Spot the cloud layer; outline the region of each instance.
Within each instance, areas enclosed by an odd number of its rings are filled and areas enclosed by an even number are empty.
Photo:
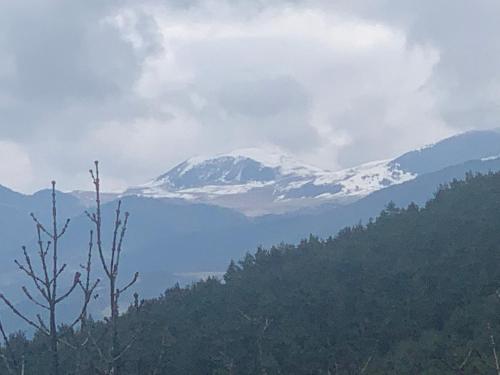
[[[224,152],[241,147],[277,147],[310,163],[333,169],[393,156],[458,131],[497,126],[500,92],[500,49],[494,38],[500,29],[494,17],[500,9],[495,1],[389,1],[212,1],[208,0],[167,2],[151,0],[141,2],[40,0],[7,2],[0,4],[0,153],[8,163],[0,169],[0,184],[31,192],[55,177],[64,189],[88,188],[87,168],[96,157],[103,162],[107,190],[115,190],[143,182],[169,169],[172,165],[194,155]]]

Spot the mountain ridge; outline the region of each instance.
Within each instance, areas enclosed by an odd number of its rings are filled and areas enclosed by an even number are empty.
[[[284,241],[294,243],[311,234],[327,237],[333,235],[346,226],[368,221],[370,217],[376,217],[390,200],[404,206],[414,202],[421,203],[431,198],[440,185],[448,183],[454,179],[463,179],[468,171],[485,173],[500,171],[500,160],[497,156],[497,142],[500,150],[499,133],[486,133],[482,135],[496,140],[491,147],[477,155],[476,151],[481,142],[481,137],[474,136],[470,146],[470,154],[450,155],[451,165],[437,171],[421,174],[410,180],[374,191],[356,201],[344,204],[331,203],[318,205],[309,205],[307,199],[296,199],[305,205],[301,208],[283,213],[273,207],[272,214],[248,217],[239,210],[225,207],[217,201],[208,203],[176,198],[155,198],[133,194],[121,196],[124,209],[131,212],[129,239],[127,243],[127,261],[123,263],[124,271],[140,271],[141,278],[137,285],[138,290],[145,298],[162,292],[161,288],[178,283],[184,284],[196,280],[197,275],[220,274],[231,258],[239,258],[260,245],[267,246]],[[50,220],[50,198],[46,190],[29,196],[5,188],[0,190],[0,204],[4,205],[0,213],[0,232],[3,242],[3,250],[0,254],[0,265],[2,290],[17,293],[21,280],[16,268],[12,266],[12,260],[20,257],[20,245],[28,245],[29,250],[36,246],[33,223],[28,213],[33,212],[44,222]],[[84,203],[77,195],[57,192],[61,220],[72,217],[66,237],[61,241],[62,256],[70,267],[77,267],[82,261],[81,254],[85,254],[90,226],[88,219],[83,212],[92,202],[93,194],[86,191]],[[105,226],[108,230],[116,208],[116,196],[111,197],[103,206],[103,214],[106,220]],[[434,152],[431,147],[411,155],[414,168],[425,167],[427,152]],[[459,163],[471,155],[481,158]],[[367,165],[368,169],[373,171],[374,166]],[[411,173],[411,167],[405,166]]]
[[[228,153],[202,157],[198,156],[184,161],[158,177],[143,185],[127,189],[122,195],[134,195],[158,198],[175,198],[195,202],[211,204],[238,210],[249,216],[259,216],[267,214],[281,214],[298,210],[330,204],[346,205],[358,200],[376,191],[412,180],[420,175],[434,172],[452,165],[457,165],[468,161],[500,156],[500,132],[495,129],[491,130],[461,133],[415,150],[410,151],[392,159],[368,162],[354,167],[334,171],[309,165],[296,160],[289,155],[273,150],[269,152],[256,148],[236,150]]]
[[[415,177],[401,170],[398,165],[386,160],[367,163],[356,167],[337,171],[326,170],[299,162],[286,155],[271,154],[271,157],[249,157],[247,149],[205,158],[196,157],[183,162],[164,174],[144,185],[126,190],[123,195],[136,195],[160,198],[176,198],[218,205],[236,209],[250,216],[257,216],[269,213],[282,213],[309,206],[317,206],[327,202],[348,203],[381,188],[409,180]],[[253,156],[257,153],[252,149]]]
[[[308,239],[289,244],[259,247],[231,262],[221,278],[209,277],[184,287],[177,285],[167,289],[159,296],[131,306],[119,319],[123,341],[134,344],[123,360],[122,374],[148,373],[199,374],[339,374],[374,374],[429,375],[486,374],[495,373],[495,347],[492,338],[500,336],[498,289],[500,285],[499,255],[500,231],[500,173],[480,176],[467,175],[465,181],[455,181],[439,189],[433,198],[420,207],[414,203],[402,208],[391,204],[366,225],[354,224],[325,239],[311,235]],[[41,374],[49,374],[45,335],[36,335],[31,342],[21,335],[21,345],[14,346],[14,350]],[[90,319],[87,331],[72,331],[64,337],[76,346],[89,337],[100,337],[110,323]],[[62,344],[61,352],[69,374],[76,363],[74,348]],[[104,361],[98,352],[90,352],[92,364]]]

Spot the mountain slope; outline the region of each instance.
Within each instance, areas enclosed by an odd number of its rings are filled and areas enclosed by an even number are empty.
[[[437,171],[450,166],[460,164],[472,160],[479,160],[483,158],[494,157],[500,156],[500,132],[497,130],[486,130],[484,131],[472,131],[460,134],[443,140],[435,144],[427,146],[421,149],[408,152],[394,160],[394,163],[399,165],[405,171],[418,175]]]
[[[255,221],[262,239],[266,237],[266,233],[270,232],[274,234],[279,233],[285,240],[295,242],[305,237],[310,233],[324,237],[331,235],[347,225],[354,225],[361,221],[366,223],[370,218],[375,217],[386,207],[387,203],[392,201],[399,206],[406,206],[412,203],[423,204],[434,196],[440,185],[445,185],[455,180],[463,180],[469,172],[486,174],[500,171],[500,157],[486,160],[475,160],[448,167],[438,171],[421,175],[410,181],[377,191],[351,204],[343,206],[333,205],[325,205],[318,209],[286,215],[270,215],[259,218]],[[273,244],[273,240],[264,242],[268,244]]]
[[[365,169],[359,168],[338,173],[335,181],[341,181],[344,187],[370,173],[374,174],[373,192],[364,196],[357,196],[353,203],[325,200],[334,204],[311,205],[305,198],[296,198],[296,202],[303,202],[308,208],[281,215],[267,215],[250,218],[234,210],[216,206],[220,202],[207,198],[208,204],[194,200],[174,198],[153,198],[143,194],[123,196],[123,208],[131,212],[129,231],[126,241],[126,255],[123,265],[125,272],[140,271],[141,277],[138,288],[144,297],[160,293],[165,287],[178,281],[185,284],[210,274],[220,274],[230,259],[236,259],[260,245],[268,246],[282,241],[295,242],[312,234],[328,237],[347,225],[352,225],[378,215],[389,201],[405,206],[412,202],[422,203],[431,198],[440,184],[447,183],[455,178],[462,179],[468,171],[479,172],[500,171],[500,158],[486,155],[497,150],[493,147],[477,151],[477,143],[471,142],[471,148],[463,147],[464,154],[451,156],[445,162],[426,168],[431,170],[449,162],[457,162],[471,156],[482,158],[449,166],[433,172],[417,174],[441,147],[442,142],[410,155],[414,167],[404,166],[413,177],[406,182],[400,181],[382,189],[378,185],[383,174],[375,171],[386,168],[391,162],[368,164]],[[12,262],[20,255],[20,244],[34,245],[34,227],[28,212],[34,211],[46,222],[50,215],[50,196],[46,190],[29,197],[4,188],[0,192],[0,232],[3,242],[0,258],[0,285],[2,290],[18,294],[19,286],[24,279]],[[191,189],[196,185],[220,183],[217,187],[232,189],[237,178],[247,184],[258,178],[265,180],[265,174],[257,176],[259,169],[251,168],[243,174],[250,156],[272,170],[271,180],[273,185],[268,197],[280,186],[275,180],[279,177],[284,187],[290,186],[284,176],[315,180],[326,177],[323,171],[278,157],[274,158],[254,152],[251,156],[247,150],[247,157],[236,164],[234,155],[230,164],[236,168],[231,175],[224,175],[228,168],[217,169],[217,164],[212,166],[213,174],[203,177],[197,170],[196,180],[182,181],[186,174],[179,174],[172,183],[181,188]],[[90,225],[83,211],[92,199],[87,193],[82,201],[72,195],[60,193],[58,197],[61,221],[67,216],[74,218],[61,245],[63,261],[75,268],[83,261]],[[236,203],[252,207],[251,194],[236,194],[231,197]],[[107,226],[111,222],[116,202],[110,201],[103,207]],[[496,132],[484,132],[483,137],[496,139]],[[451,138],[444,142],[448,151],[455,140]],[[465,135],[458,136],[459,144],[463,144]],[[206,165],[192,163],[193,168],[197,165],[206,170]],[[271,200],[270,207],[275,208],[278,202]],[[109,227],[104,240],[109,241]],[[177,175],[169,175],[162,178],[173,178]],[[328,177],[336,174],[328,171]],[[219,200],[230,199],[226,195]],[[473,141],[478,135],[473,133]]]
[[[413,375],[495,374],[490,337],[500,337],[500,304],[497,295],[500,284],[500,174],[490,174],[452,183],[450,187],[441,190],[422,208],[412,205],[405,209],[390,207],[369,225],[346,228],[333,238],[323,241],[313,237],[296,245],[281,245],[246,256],[237,264],[231,263],[222,281],[209,279],[187,288],[172,288],[159,298],[147,302],[138,310],[132,307],[119,323],[126,342],[135,335],[134,346],[124,360],[123,374],[149,373],[190,374],[356,374],[363,373]],[[25,343],[30,347],[28,363],[35,365],[40,375],[46,375],[42,335],[33,343]],[[69,374],[74,363],[74,352],[63,345],[63,362]],[[93,325],[97,336],[104,328],[104,323]],[[100,362],[98,354],[93,352],[93,361]]]
[[[124,197],[123,207],[131,212],[130,227],[126,243],[127,255],[123,264],[127,272],[137,271],[141,272],[140,295],[150,296],[161,292],[165,285],[171,285],[177,281],[184,283],[200,278],[207,274],[220,274],[230,259],[237,259],[260,245],[269,246],[282,241],[297,242],[311,234],[327,237],[334,234],[347,225],[355,225],[361,220],[366,223],[370,217],[376,217],[391,200],[401,207],[414,202],[421,204],[432,198],[439,186],[455,179],[463,179],[468,171],[487,173],[491,171],[500,171],[500,159],[484,161],[472,161],[420,176],[410,181],[377,191],[349,205],[330,206],[315,210],[284,215],[270,215],[253,218],[249,218],[235,211],[210,205],[189,203],[181,200],[163,199],[156,199],[144,197]],[[67,241],[84,246],[87,232],[81,230]],[[75,228],[84,228],[89,225],[87,219],[83,216],[72,223]],[[104,214],[109,220],[112,216],[115,203],[110,203],[105,206]]]
[[[51,199],[49,190],[42,190],[32,195],[21,194],[0,185],[0,233],[2,240],[2,247],[0,257],[0,271],[4,277],[0,279],[0,286],[3,279],[8,279],[5,272],[11,268],[12,256],[18,253],[22,245],[27,245],[32,242],[34,231],[33,221],[30,216],[30,212],[36,214],[38,218],[44,222],[47,222],[51,215]],[[78,199],[69,194],[58,192],[59,214],[61,218],[71,218],[80,215],[83,211],[83,207]]]
[[[179,167],[175,173],[163,176],[156,182],[167,183],[181,189],[196,189],[192,186],[218,183],[217,188],[233,189],[235,179],[244,184],[252,184],[255,179],[272,181],[270,197],[276,189],[293,185],[286,177],[300,182],[333,177],[331,187],[341,180],[344,188],[358,185],[354,182],[372,173],[373,177],[373,192],[364,196],[357,196],[355,202],[340,204],[333,199],[334,204],[313,205],[308,202],[319,198],[295,199],[306,205],[306,209],[283,215],[269,215],[249,218],[236,211],[216,206],[220,201],[227,203],[230,198],[207,199],[208,205],[195,199],[163,198],[152,198],[147,195],[126,195],[122,206],[132,214],[127,241],[128,258],[123,264],[127,271],[138,271],[142,274],[140,286],[143,295],[150,296],[160,292],[163,287],[177,281],[188,282],[208,273],[222,272],[229,259],[238,257],[260,245],[269,245],[283,241],[297,242],[311,233],[325,237],[334,234],[343,227],[375,217],[390,200],[399,205],[406,205],[412,202],[422,203],[431,198],[439,185],[450,181],[455,178],[462,179],[468,171],[484,172],[500,170],[500,159],[483,156],[497,150],[493,147],[477,151],[477,133],[468,133],[436,144],[421,151],[409,154],[400,160],[413,177],[407,181],[400,180],[382,189],[379,184],[382,171],[393,162],[375,163],[342,172],[326,172],[296,162],[278,154],[270,155],[247,149],[245,158],[234,155],[229,159],[229,165],[233,167],[232,174],[227,174],[228,166],[220,167],[220,158],[207,165],[203,159]],[[0,228],[4,241],[4,250],[1,255],[3,285],[16,284],[20,277],[11,262],[19,253],[20,244],[32,244],[34,234],[29,212],[34,211],[44,220],[48,220],[50,199],[46,190],[29,197],[4,188],[0,193],[0,203],[5,207],[0,214]],[[60,217],[75,216],[68,231],[65,245],[69,247],[68,262],[77,265],[82,262],[81,255],[85,253],[89,224],[83,212],[84,206],[88,206],[91,199],[86,193],[84,201],[67,194],[59,194]],[[416,174],[418,165],[426,165],[444,144],[447,151],[456,140],[465,154],[450,156],[446,163],[459,161],[466,157],[479,156],[484,160],[479,159],[453,165],[431,173]],[[232,195],[233,202],[251,207],[255,202],[250,193]],[[116,202],[111,201],[105,204],[105,216],[110,223]],[[480,138],[496,139],[497,132],[482,132]],[[463,147],[464,139],[472,135],[471,147]],[[410,170],[409,163],[403,161],[411,159],[414,170]],[[211,171],[211,174],[202,175],[200,170]],[[277,201],[271,200],[270,207],[276,207]],[[259,160],[258,169],[252,160]],[[191,177],[185,170],[194,172]]]
[[[230,267],[223,284],[206,282],[183,294],[173,291],[150,309],[165,317],[161,322],[175,326],[175,347],[178,352],[186,353],[186,357],[165,359],[165,370],[174,371],[178,368],[187,368],[189,373],[201,373],[200,368],[216,370],[224,367],[224,362],[212,360],[221,351],[234,361],[235,371],[242,374],[253,374],[258,372],[303,374],[336,372],[342,374],[357,373],[365,366],[373,374],[456,374],[471,349],[473,353],[464,365],[463,373],[489,374],[492,362],[489,334],[500,335],[500,304],[494,293],[500,286],[500,230],[500,174],[470,179],[466,182],[453,183],[451,189],[443,190],[421,210],[413,206],[405,210],[388,210],[366,228],[357,227],[343,231],[337,238],[323,242],[313,239],[297,246],[282,246],[247,257],[239,265]],[[493,331],[488,331],[485,322],[490,322]],[[197,320],[196,316],[207,316],[202,320]]]

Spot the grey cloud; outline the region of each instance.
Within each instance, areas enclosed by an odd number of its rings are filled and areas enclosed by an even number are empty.
[[[143,55],[139,54],[121,34],[118,29],[104,20],[117,6],[109,2],[21,1],[3,3],[0,15],[0,29],[3,35],[2,54],[13,57],[16,72],[3,80],[1,90],[13,99],[13,105],[2,112],[2,132],[16,139],[53,131],[63,132],[70,126],[72,134],[83,126],[87,126],[91,121],[78,121],[82,118],[106,116],[106,112],[112,111],[113,118],[129,107],[122,104],[117,112],[115,107],[117,102],[127,103],[130,89],[140,74]],[[58,118],[67,111],[72,118],[58,124]]]
[[[370,1],[358,0],[316,0],[288,1],[284,0],[280,3],[293,4],[299,3],[308,6],[342,12],[346,15],[363,18],[392,25],[405,31],[409,43],[422,43],[435,46],[440,51],[440,61],[429,84],[433,86],[439,103],[440,113],[449,125],[460,130],[475,128],[489,128],[498,126],[500,115],[500,47],[497,36],[500,32],[498,17],[500,13],[500,2],[493,0],[469,1],[465,0],[374,0]]]
[[[132,121],[136,118],[149,115],[151,111],[147,104],[132,91],[142,72],[142,65],[145,59],[161,50],[157,34],[158,30],[152,18],[138,11],[135,30],[145,43],[139,48],[133,45],[111,19],[124,3],[109,0],[79,2],[54,0],[38,1],[3,2],[0,6],[0,57],[11,62],[9,74],[0,74],[0,139],[21,144],[35,168],[28,172],[36,174],[31,180],[32,185],[23,188],[30,190],[55,177],[67,182],[60,185],[75,188],[74,171],[86,171],[89,161],[104,155],[90,143],[80,145],[89,132],[95,131],[106,122]]]
[[[376,0],[369,2],[360,1],[332,3],[341,9],[383,22],[392,24],[406,30],[409,41],[415,43],[426,43],[436,46],[440,52],[440,61],[435,70],[431,82],[434,87],[439,103],[440,112],[449,125],[461,130],[475,128],[489,128],[498,126],[500,114],[500,47],[496,36],[500,33],[500,24],[497,19],[500,12],[500,2],[492,0],[471,1],[461,0],[424,0],[420,1],[402,0]]]
[[[223,107],[229,111],[240,115],[254,117],[258,119],[262,117],[268,117],[286,111],[304,111],[309,103],[309,98],[303,87],[291,77],[282,76],[280,77],[271,77],[267,79],[259,79],[248,81],[230,82],[219,94],[219,98]]]
[[[496,126],[500,113],[500,47],[494,38],[500,29],[496,17],[500,8],[497,1],[411,0],[266,0],[209,1],[205,0],[145,1],[92,0],[86,1],[22,0],[1,3],[0,11],[0,138],[20,145],[32,162],[35,175],[28,189],[39,186],[41,180],[53,176],[68,179],[67,188],[80,187],[81,177],[73,177],[75,171],[86,172],[89,161],[99,157],[110,166],[110,178],[121,184],[135,184],[198,152],[224,152],[231,148],[271,144],[325,166],[338,167],[390,156],[438,138],[453,130]],[[288,29],[261,33],[260,22],[270,29],[290,12],[305,17],[314,10],[329,27],[349,20],[351,27],[367,25],[388,29],[387,34],[371,48],[350,51],[349,29],[337,31],[346,33],[346,47],[331,47],[327,38],[322,38],[323,26],[311,23],[296,31],[287,24]],[[195,37],[199,25],[208,27],[206,35]],[[433,67],[433,58],[425,54],[434,49],[440,56]],[[162,22],[175,28],[172,36],[164,32]],[[117,14],[123,15],[123,27],[113,23]],[[212,32],[219,24],[223,26],[220,37]],[[318,33],[308,33],[317,26]]]

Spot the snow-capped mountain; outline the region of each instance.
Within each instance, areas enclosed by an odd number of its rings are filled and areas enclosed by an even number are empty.
[[[130,189],[125,193],[160,198],[176,198],[214,204],[237,209],[249,215],[284,212],[303,207],[309,207],[329,202],[342,204],[358,199],[384,187],[400,183],[415,178],[414,174],[406,172],[399,168],[398,164],[391,161],[378,161],[339,171],[333,172],[302,163],[287,155],[275,152],[268,152],[258,149],[244,149],[211,157],[195,157],[182,163],[145,185]]]
[[[211,157],[199,157],[188,160],[147,184],[127,191],[122,206],[132,214],[132,224],[127,232],[127,256],[123,264],[125,273],[139,271],[141,275],[140,292],[146,297],[156,295],[175,282],[189,282],[198,276],[225,270],[230,259],[239,259],[248,251],[260,245],[267,247],[280,242],[295,243],[311,233],[323,237],[333,235],[342,228],[376,216],[391,200],[400,208],[412,202],[424,204],[440,186],[456,179],[463,179],[468,171],[481,173],[500,172],[500,133],[496,131],[475,131],[455,136],[429,146],[406,153],[394,160],[369,163],[340,171],[328,171],[301,163],[283,154],[252,149]],[[19,194],[0,185],[0,223],[0,232],[4,250],[0,255],[0,281],[3,291],[15,296],[24,281],[9,265],[18,256],[20,247],[27,242],[36,245],[30,212],[34,212],[43,221],[50,221],[51,209],[50,192],[46,190],[30,195]],[[71,217],[72,221],[64,240],[72,248],[62,254],[69,266],[77,269],[87,251],[89,221],[84,211],[93,201],[93,192],[78,191],[69,194],[59,193],[57,200],[61,217]],[[308,210],[300,210],[291,215],[275,215],[250,218],[238,212],[218,206],[232,207],[251,215],[285,212],[302,207],[318,207]],[[103,215],[109,224],[112,220],[117,203],[112,201],[103,205]],[[102,198],[112,200],[116,195],[110,194]],[[176,199],[160,199],[167,196]]]
[[[244,149],[209,157],[196,157],[185,161],[164,174],[146,184],[127,190],[124,195],[136,195],[160,198],[177,198],[192,202],[208,203],[239,210],[247,215],[256,216],[271,213],[283,213],[306,207],[315,207],[326,203],[342,205],[350,203],[381,189],[409,181],[419,176],[473,160],[481,160],[498,157],[500,153],[500,131],[488,130],[463,133],[406,153],[392,160],[375,161],[339,171],[331,171],[308,165],[296,160],[290,156],[275,151],[269,152],[259,149]]]

